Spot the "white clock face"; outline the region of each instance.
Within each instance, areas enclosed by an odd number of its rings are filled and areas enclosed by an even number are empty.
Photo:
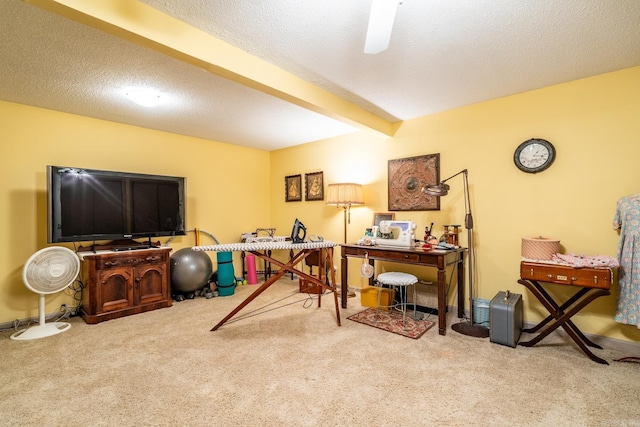
[[[514,154],[514,161],[517,167],[524,172],[529,173],[535,173],[540,172],[546,169],[554,162],[556,154],[554,146],[548,141],[539,138],[535,138],[526,141],[519,145]]]
[[[545,146],[539,143],[532,143],[526,147],[520,152],[519,157],[520,163],[524,166],[532,169],[537,168],[545,164],[549,160],[550,154],[549,149]]]

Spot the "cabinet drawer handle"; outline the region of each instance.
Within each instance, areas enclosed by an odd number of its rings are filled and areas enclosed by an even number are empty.
[[[594,284],[597,284],[598,282],[598,276],[594,276]]]
[[[106,261],[104,265],[108,267],[115,266],[119,263],[116,261]]]
[[[160,257],[156,255],[152,256],[149,256],[144,259],[147,261],[156,261],[160,259]]]
[[[553,278],[554,276],[551,274],[547,274],[548,279],[549,278]]]

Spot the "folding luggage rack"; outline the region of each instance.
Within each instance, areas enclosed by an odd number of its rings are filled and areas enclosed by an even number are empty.
[[[594,300],[602,296],[610,295],[610,287],[613,280],[613,268],[575,268],[570,266],[527,262],[521,262],[519,283],[527,287],[549,312],[549,316],[532,328],[524,329],[523,332],[534,333],[539,332],[537,336],[529,341],[517,343],[523,346],[530,347],[535,345],[559,327],[563,328],[588,357],[597,363],[608,364],[605,360],[594,355],[587,346],[602,349],[602,347],[588,339],[570,319]],[[552,298],[540,282],[573,286],[580,288],[574,295],[561,304]]]

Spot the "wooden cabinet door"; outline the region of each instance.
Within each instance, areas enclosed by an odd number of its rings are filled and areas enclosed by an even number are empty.
[[[106,312],[123,309],[133,305],[133,268],[129,267],[120,267],[97,271],[97,295],[98,311]]]
[[[136,269],[134,301],[135,305],[141,305],[165,300],[167,297],[167,285],[168,287],[166,268],[166,264],[139,265]]]

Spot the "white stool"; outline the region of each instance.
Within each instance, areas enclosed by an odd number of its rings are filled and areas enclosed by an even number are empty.
[[[408,273],[398,272],[386,272],[378,275],[377,280],[381,288],[383,284],[397,289],[400,294],[400,304],[394,305],[392,301],[389,309],[398,306],[402,307],[403,317],[403,327],[406,328],[407,295],[408,296],[407,288],[413,284],[413,302],[414,314],[413,318],[416,319],[416,304],[417,294],[415,285],[418,281],[417,277]],[[380,289],[378,293],[376,316],[378,316],[380,306],[382,290]]]

